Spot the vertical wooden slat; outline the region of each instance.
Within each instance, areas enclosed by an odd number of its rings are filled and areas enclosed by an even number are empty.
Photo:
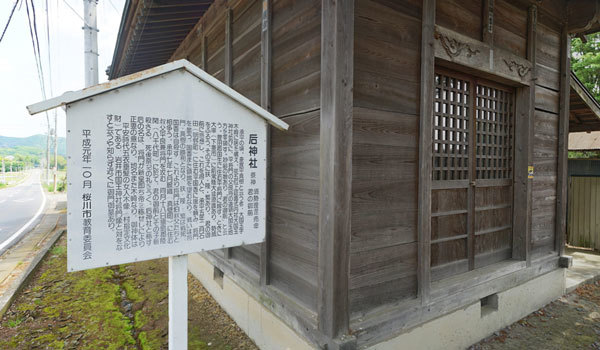
[[[476,152],[477,142],[476,136],[477,130],[476,125],[477,119],[476,115],[477,111],[477,94],[476,92],[477,80],[469,80],[470,90],[470,108],[468,116],[469,134],[468,148],[470,164],[469,163],[468,175],[469,183],[467,189],[467,201],[468,205],[467,224],[467,247],[468,269],[472,271],[475,267],[475,222],[476,218],[475,203],[475,188],[474,183],[476,180],[476,164],[477,156]]]
[[[320,331],[332,339],[349,332],[349,305],[348,294],[349,272],[349,253],[351,226],[352,153],[353,63],[354,16],[354,1],[322,0],[321,35],[321,96],[320,139],[320,187],[318,269],[318,326]]]
[[[232,72],[233,68],[232,53],[232,11],[229,7],[226,11],[225,30],[224,58],[224,81],[228,86],[232,87]],[[230,259],[233,252],[233,248],[225,248],[225,258]]]
[[[597,218],[597,209],[596,204],[597,194],[598,178],[594,177],[595,178],[591,178],[590,203],[590,232],[591,240],[590,247],[593,248],[596,246],[597,238],[596,224]]]
[[[482,41],[490,45],[493,45],[494,17],[494,0],[483,0],[482,33]]]
[[[422,12],[421,64],[420,87],[420,120],[419,165],[418,200],[418,238],[419,242],[418,249],[418,294],[421,299],[422,304],[428,304],[429,296],[431,280],[431,215],[432,151],[432,123],[434,96],[434,83],[435,67],[434,58],[435,6],[436,0],[424,0]]]
[[[568,204],[569,202],[567,209],[568,212],[567,217],[568,219],[567,224],[568,240],[565,242],[569,243],[572,238],[573,226],[573,190],[571,177],[567,179],[568,185],[568,193],[567,191],[568,199]]]
[[[598,217],[598,212],[600,212],[600,178],[596,177],[595,180],[596,189],[595,192],[595,196],[594,201],[596,202],[594,215],[595,221],[594,232],[595,240],[595,245],[592,247],[597,250],[600,249],[600,217]],[[564,237],[563,239],[563,246],[564,244]]]
[[[271,71],[272,67],[271,50],[271,0],[262,0],[261,35],[261,60],[260,64],[261,70],[261,107],[269,111],[271,110]],[[261,246],[260,265],[260,282],[262,286],[270,284],[270,272],[269,268],[270,260],[270,236],[271,214],[270,205],[267,203],[267,226],[265,240]],[[270,187],[271,171],[270,159],[271,149],[271,126],[268,126],[267,141],[267,184],[266,188],[267,192],[267,198],[270,198],[271,191]]]
[[[580,236],[582,219],[580,214],[581,212],[581,198],[583,198],[583,192],[581,188],[580,178],[576,178],[575,177],[576,181],[574,185],[577,189],[576,193],[577,193],[576,199],[575,197],[574,200],[576,204],[575,208],[576,226],[576,232],[577,244],[580,240]]]
[[[568,32],[568,27],[566,23],[563,26],[561,34],[561,45],[560,98],[558,136],[558,161],[557,172],[556,225],[556,237],[555,248],[559,255],[563,256],[566,236],[567,206],[567,180],[569,119],[570,85],[570,38]]]
[[[590,208],[591,196],[590,192],[591,188],[591,178],[587,177],[586,179],[585,177],[585,187],[584,218],[584,230],[587,243],[591,241],[590,226]]]
[[[513,258],[519,260],[525,260],[530,267],[531,261],[530,251],[531,245],[532,188],[533,179],[528,179],[528,166],[533,166],[533,142],[534,136],[533,131],[535,107],[536,45],[537,6],[533,5],[529,8],[528,17],[527,58],[532,64],[532,78],[530,86],[521,88],[517,90],[515,121],[515,161],[514,184],[514,202],[513,231]]]
[[[206,71],[208,58],[207,57],[207,38],[205,34],[204,27],[205,27],[203,22],[202,27],[202,48],[201,50],[202,64],[201,68],[205,71]]]

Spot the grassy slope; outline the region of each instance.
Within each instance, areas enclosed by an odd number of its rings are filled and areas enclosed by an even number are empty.
[[[66,273],[66,237],[63,236],[52,249],[34,276],[0,322],[0,349],[28,349],[32,348],[71,349],[166,349],[168,345],[168,308],[167,263],[164,259],[70,273]],[[190,276],[189,307],[189,349],[256,349],[256,347],[223,311],[194,278]]]

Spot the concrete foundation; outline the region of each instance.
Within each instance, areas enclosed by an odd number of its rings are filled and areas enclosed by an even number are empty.
[[[488,300],[488,305],[483,307],[480,301],[414,328],[394,338],[376,345],[371,348],[380,350],[389,349],[419,349],[423,350],[434,349],[465,349],[474,343],[515,322],[563,295],[565,291],[565,269],[557,269],[516,287],[497,294],[496,306],[493,300]]]
[[[214,280],[214,266],[199,254],[188,254],[188,270],[202,283],[205,288],[221,306],[234,320],[237,324],[256,344],[260,349],[271,350],[294,349],[312,349],[308,342],[298,335],[269,310],[242,289],[225,274],[221,282]]]
[[[391,339],[374,345],[369,349],[424,349],[464,349],[474,343],[511,324],[563,295],[565,291],[565,269],[557,269],[509,290],[501,292],[414,328]],[[226,311],[261,349],[312,349],[309,343],[285,324],[276,316],[225,275],[221,286],[220,281],[214,281],[214,267],[199,254],[189,254],[189,270],[204,286]]]

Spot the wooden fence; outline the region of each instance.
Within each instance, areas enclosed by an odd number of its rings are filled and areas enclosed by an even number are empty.
[[[600,251],[600,177],[591,177],[569,176],[568,203],[568,212],[567,241],[570,245],[595,249]]]

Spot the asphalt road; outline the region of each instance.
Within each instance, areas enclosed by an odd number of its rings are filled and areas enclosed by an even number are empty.
[[[0,189],[0,253],[13,244],[24,234],[34,227],[38,220],[45,204],[45,196],[40,185],[40,170],[33,170],[28,178],[23,182],[16,186],[3,189]]]

